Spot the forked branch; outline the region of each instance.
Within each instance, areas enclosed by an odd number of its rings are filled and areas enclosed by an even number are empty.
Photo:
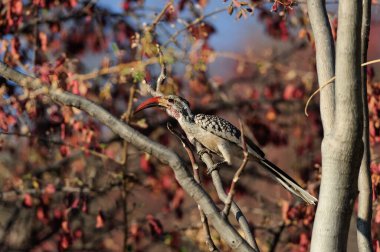
[[[177,130],[168,122],[167,127],[171,133],[178,137],[186,151],[188,155],[191,162],[193,171],[194,179],[195,179],[197,183],[201,184],[201,182],[199,172],[199,167],[197,163],[193,152],[191,147],[192,145],[191,144],[184,134],[184,133]],[[200,206],[198,204],[198,207],[200,214],[202,225],[205,232],[206,238],[205,236],[206,242],[207,246],[208,244],[209,251],[213,252],[217,252],[218,250],[213,241],[211,236],[210,229],[207,218]]]
[[[223,214],[227,217],[229,214],[234,194],[235,194],[235,188],[240,176],[247,164],[249,155],[247,149],[247,147],[244,135],[244,129],[241,121],[239,119],[241,135],[243,149],[244,157],[242,163],[239,168],[236,172],[233,178],[230,188],[227,198],[225,202],[225,206],[223,210]]]

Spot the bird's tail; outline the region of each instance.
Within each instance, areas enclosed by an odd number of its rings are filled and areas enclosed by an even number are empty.
[[[315,197],[311,195],[305,190],[296,182],[288,175],[274,164],[272,163],[268,160],[264,158],[259,160],[259,163],[265,168],[274,176],[276,180],[282,184],[288,191],[302,199],[309,204],[313,204],[314,206],[317,201],[318,201]]]

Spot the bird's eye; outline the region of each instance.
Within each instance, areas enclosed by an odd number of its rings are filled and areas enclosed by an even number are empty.
[[[169,103],[174,103],[174,100],[170,98],[168,100]]]

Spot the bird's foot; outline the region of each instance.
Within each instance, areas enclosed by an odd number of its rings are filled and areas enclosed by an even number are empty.
[[[222,161],[222,162],[215,163],[210,169],[207,169],[207,173],[208,175],[212,173],[214,170],[218,170],[219,169],[221,165],[226,164],[228,163],[226,161]]]
[[[197,152],[200,157],[202,158],[203,154],[208,153],[206,154],[211,155],[211,151],[208,149],[205,148]]]

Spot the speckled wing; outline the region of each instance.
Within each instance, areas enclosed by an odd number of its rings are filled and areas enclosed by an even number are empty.
[[[217,116],[213,115],[197,114],[194,118],[194,122],[205,130],[214,134],[222,138],[241,146],[241,131],[232,124],[226,120]],[[264,157],[265,155],[262,150],[249,139],[245,138],[247,145],[256,153],[251,153],[259,157]]]

